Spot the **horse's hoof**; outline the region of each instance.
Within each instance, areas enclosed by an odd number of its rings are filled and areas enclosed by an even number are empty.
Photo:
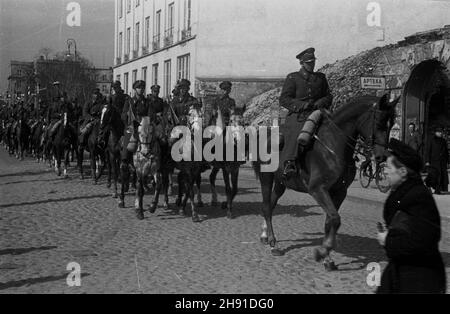
[[[201,222],[201,219],[197,216],[199,215],[195,215],[192,217],[192,221],[195,223],[197,223]]]
[[[119,201],[118,207],[121,208],[125,208],[125,204],[122,200],[120,203]]]
[[[136,210],[136,216],[138,220],[144,220],[144,215],[142,210]]]
[[[184,216],[186,216],[186,212],[183,210],[179,210],[178,214],[179,212],[179,215]]]
[[[277,248],[272,248],[271,250],[271,254],[274,256],[283,256],[284,254],[285,253],[281,250]]]
[[[324,265],[326,271],[334,271],[338,270],[338,268],[335,264],[334,261],[324,261],[323,265]]]
[[[234,218],[234,214],[233,216],[232,212],[228,212],[227,214],[227,218],[231,220],[232,219]]]
[[[316,262],[319,262],[325,259],[325,258],[328,254],[328,250],[321,246],[314,249],[314,258]]]
[[[204,207],[204,203],[202,201],[198,201],[197,206],[197,207],[201,208]]]
[[[176,202],[176,206],[179,207],[181,206],[181,199],[179,198],[177,198],[175,204]]]
[[[108,189],[111,188],[112,184],[111,182],[107,182],[107,185],[106,186]]]
[[[157,206],[157,204],[152,204],[149,208],[149,212],[151,213],[155,213]]]
[[[118,197],[118,194],[117,193],[113,193],[112,197],[115,199],[119,198]]]
[[[223,210],[227,209],[227,203],[226,202],[222,202],[221,205],[221,209]]]

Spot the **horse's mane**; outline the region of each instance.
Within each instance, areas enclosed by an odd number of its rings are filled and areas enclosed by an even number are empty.
[[[359,115],[363,112],[367,111],[374,103],[378,103],[379,97],[373,96],[360,96],[352,99],[347,103],[342,106],[338,109],[332,114],[332,120],[337,124],[347,121],[351,117],[356,116],[354,115]]]

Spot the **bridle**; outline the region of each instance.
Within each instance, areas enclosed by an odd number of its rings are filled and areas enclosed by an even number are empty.
[[[333,128],[342,135],[346,138],[345,144],[349,147],[354,151],[360,154],[364,155],[365,153],[360,149],[371,151],[375,145],[378,145],[386,148],[387,144],[377,142],[375,134],[376,132],[376,127],[379,121],[378,122],[377,116],[384,112],[376,108],[376,104],[374,104],[368,112],[371,114],[361,121],[358,122],[356,126],[357,129],[361,129],[361,126],[367,124],[370,120],[372,128],[370,136],[362,142],[350,135],[345,134],[342,130],[333,120],[328,112],[324,111],[325,117]],[[315,138],[319,140],[329,151],[336,155],[336,153],[328,147],[315,135]],[[357,143],[360,143],[359,147],[357,147]]]

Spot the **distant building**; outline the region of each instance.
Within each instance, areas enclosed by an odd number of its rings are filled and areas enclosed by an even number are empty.
[[[111,84],[113,81],[113,70],[110,66],[110,68],[95,68],[91,69],[92,73],[92,78],[96,83],[96,87],[100,89],[101,93],[105,96],[109,96],[110,94]]]
[[[33,72],[34,74],[33,66],[33,62],[11,61],[10,66],[11,70],[9,78],[8,76],[9,84],[8,91],[14,100],[25,97],[29,93],[33,92],[34,90],[30,83],[33,82]]]

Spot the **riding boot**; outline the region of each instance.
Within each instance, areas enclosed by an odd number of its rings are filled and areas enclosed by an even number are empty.
[[[286,160],[284,164],[283,177],[283,178],[287,180],[291,178],[291,177],[298,176],[298,170],[296,164],[296,160]],[[303,146],[299,145],[298,147],[298,151],[297,160],[301,158],[300,157],[302,154],[304,149]]]

